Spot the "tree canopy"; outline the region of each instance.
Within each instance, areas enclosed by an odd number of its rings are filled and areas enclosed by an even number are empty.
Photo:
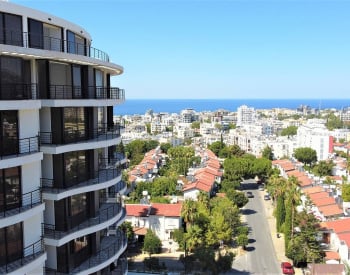
[[[317,154],[315,150],[309,147],[299,147],[301,148],[296,148],[294,152],[294,157],[299,161],[310,166],[315,163],[317,162]]]
[[[150,229],[148,229],[144,239],[143,250],[144,251],[149,253],[149,255],[159,253],[161,250],[161,245],[162,247],[161,241],[154,232]]]
[[[281,134],[281,136],[293,136],[297,134],[297,131],[298,127],[296,126],[289,126],[286,128],[282,129]]]

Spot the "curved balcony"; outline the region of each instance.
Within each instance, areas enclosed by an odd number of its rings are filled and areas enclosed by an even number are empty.
[[[10,206],[6,207],[6,204],[3,198],[0,198],[0,203],[1,207],[0,214],[0,220],[3,226],[7,226],[7,225],[15,223],[25,219],[30,215],[30,211],[43,203],[42,198],[41,189],[36,189],[36,190],[22,194],[16,198],[12,199]],[[38,209],[39,212],[43,212],[44,208],[43,206],[42,209]],[[36,211],[31,214],[35,215]]]
[[[116,274],[127,274],[128,270],[128,263],[127,256],[125,253],[120,257],[118,259],[117,264],[113,272],[116,272]]]
[[[40,145],[64,145],[69,144],[89,141],[89,140],[93,141],[97,141],[114,139],[120,137],[120,127],[118,124],[109,126],[105,123],[100,123],[102,124],[98,124],[96,128],[88,129],[79,129],[79,124],[75,127],[71,127],[68,129],[63,130],[63,132],[61,136],[55,132],[40,132]]]
[[[41,49],[46,50],[63,52],[80,55],[87,56],[96,59],[104,61],[109,62],[109,58],[108,54],[100,50],[85,44],[76,43],[58,38],[49,36],[42,36],[35,33],[25,32],[20,32],[9,29],[2,28],[3,32],[4,31],[6,39],[0,39],[0,44],[11,45],[29,48]]]
[[[118,161],[119,160],[113,160],[108,162],[109,166],[100,166],[94,173],[94,177],[88,180],[81,182],[77,182],[75,185],[58,187],[58,183],[56,185],[54,179],[42,178],[41,181],[41,185],[44,199],[57,200],[80,193],[89,192],[109,187],[115,184],[121,180],[121,174],[122,170]]]
[[[79,99],[77,100],[86,99],[105,99],[120,100],[125,101],[125,93],[124,89],[121,89],[117,87],[90,86],[85,88],[80,86],[64,85],[50,85],[48,94],[46,99],[53,99],[57,100],[62,99]]]
[[[116,236],[105,236],[101,241],[100,250],[95,253],[88,260],[84,262],[79,266],[72,270],[72,274],[83,274],[92,273],[102,269],[118,259],[120,255],[124,252],[127,246],[127,239],[124,233],[119,229]]]
[[[88,219],[76,226],[66,231],[57,230],[55,225],[44,223],[43,226],[45,240],[47,245],[61,246],[71,240],[84,235],[87,235],[105,228],[112,224],[116,223],[119,220],[123,213],[121,203],[110,203],[106,202],[101,204],[100,208],[96,216]],[[67,226],[74,223],[74,217],[68,217],[68,219],[66,222]]]
[[[33,136],[35,137],[31,137],[19,139],[16,137],[4,137],[0,145],[0,159],[3,159],[5,157],[15,156],[17,157],[21,155],[34,153],[39,152],[39,137],[37,136]]]
[[[2,266],[0,266],[0,274],[6,274],[10,273],[17,274],[23,274],[31,270],[30,266],[36,267],[35,262],[37,261],[43,265],[46,259],[46,256],[44,248],[44,243],[42,237],[41,239],[35,242],[24,248],[23,247],[23,251],[22,256],[18,259],[12,262],[6,264]]]

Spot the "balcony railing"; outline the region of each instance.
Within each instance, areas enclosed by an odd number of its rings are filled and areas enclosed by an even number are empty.
[[[77,181],[74,185],[60,187],[55,183],[54,179],[42,178],[41,181],[41,186],[44,192],[48,192],[56,194],[70,190],[74,189],[88,186],[102,183],[116,178],[120,176],[122,170],[118,162],[119,161],[112,160],[109,167],[100,167],[99,169],[95,170],[93,178],[81,182]]]
[[[12,262],[4,264],[6,265],[0,266],[0,274],[5,274],[11,272],[13,272],[22,267],[28,264],[33,261],[37,258],[41,256],[45,251],[44,250],[44,243],[42,237],[41,239],[24,248],[23,249],[22,257]]]
[[[48,99],[108,99],[121,100],[125,100],[125,94],[124,90],[117,87],[90,86],[85,88],[80,86],[64,85],[50,85],[49,90]]]
[[[58,230],[55,225],[44,223],[43,225],[44,237],[52,239],[60,239],[73,233],[105,222],[112,219],[118,215],[121,211],[123,209],[120,203],[119,204],[113,203],[105,203],[100,205],[101,206],[96,216],[88,219],[76,226],[66,231]],[[68,217],[65,225],[68,229],[74,222],[74,217]]]
[[[106,124],[98,124],[96,128],[88,129],[79,129],[79,125],[63,130],[63,135],[61,139],[55,132],[40,132],[40,140],[41,144],[53,144],[58,145],[75,143],[82,142],[90,140],[94,140],[97,139],[97,141],[102,140],[108,140],[120,137],[120,125],[114,125],[110,126]]]
[[[25,84],[21,83],[22,84],[1,84],[0,87],[0,100],[25,100],[34,99],[32,100],[38,99],[37,88],[37,84],[33,83],[29,84]]]
[[[19,202],[17,207],[11,207],[11,209],[3,209],[0,213],[0,218],[3,218],[19,214],[33,208],[38,205],[42,203],[42,198],[41,189],[36,189],[36,190],[22,194],[22,195],[19,199],[18,197],[18,202]],[[0,205],[5,205],[5,201],[1,198],[0,201]]]
[[[47,50],[63,52],[80,55],[87,56],[96,59],[104,61],[109,62],[109,58],[108,54],[100,50],[85,44],[72,42],[59,38],[55,37],[38,35],[34,33],[26,32],[20,32],[8,29],[1,28],[0,33],[6,34],[0,37],[0,44],[19,46],[27,48],[33,48]]]
[[[101,249],[92,255],[90,258],[74,269],[72,271],[73,274],[83,272],[100,264],[107,261],[111,258],[118,254],[126,245],[127,241],[127,239],[124,233],[120,230],[119,229],[117,233],[117,237],[115,236],[106,236],[102,239],[101,244]]]
[[[3,138],[2,142],[0,144],[0,159],[2,159],[6,156],[14,155],[18,156],[23,154],[27,154],[39,152],[39,136],[34,136],[36,137],[32,137],[19,139],[15,137],[9,137]]]
[[[115,274],[127,274],[128,268],[128,262],[127,257],[124,252],[124,254],[120,257],[118,258],[117,265],[115,269],[113,271],[117,273]]]

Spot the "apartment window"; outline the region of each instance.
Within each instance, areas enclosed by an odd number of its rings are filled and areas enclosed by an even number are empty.
[[[20,167],[11,167],[13,168],[0,169],[0,212],[2,212],[16,208],[21,207],[21,180]]]
[[[84,181],[88,179],[88,171],[89,167],[87,159],[87,152],[85,151],[76,151],[74,152],[65,153],[64,156],[64,175],[66,186],[71,186]]]
[[[76,239],[71,243],[73,244],[72,247],[72,251],[73,253],[77,253],[79,252],[88,246],[88,240],[87,236],[83,236],[85,237],[81,237]]]
[[[0,99],[7,100],[15,99],[32,98],[30,83],[30,65],[29,61],[24,60],[20,58],[5,56],[1,56],[0,59]]]
[[[1,130],[0,139],[0,155],[3,156],[17,154],[18,152],[18,128],[17,115],[17,111],[0,111],[0,132]]]
[[[69,53],[82,55],[86,55],[85,46],[85,39],[71,31],[67,30],[67,52]]]
[[[67,107],[63,109],[64,136],[65,143],[66,142],[75,142],[77,141],[86,139],[87,135],[87,125],[88,119],[87,110],[82,107]]]
[[[87,204],[87,197],[85,193],[82,194],[74,195],[69,198],[70,202],[70,215],[72,216],[76,216],[86,212]]]
[[[22,17],[20,16],[15,15],[6,13],[1,13],[0,11],[0,44],[3,44],[19,46],[23,46],[22,27]]]
[[[72,196],[68,198],[68,204],[69,216],[67,217],[70,229],[80,224],[86,220],[88,216],[88,212],[87,210],[88,204],[87,199],[87,195],[88,194],[84,193],[83,194],[79,194]]]
[[[5,265],[3,264],[9,263],[21,258],[23,255],[23,234],[22,223],[18,223],[7,227],[0,228],[0,266]]]

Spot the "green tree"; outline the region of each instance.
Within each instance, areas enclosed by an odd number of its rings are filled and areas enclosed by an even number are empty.
[[[236,241],[238,245],[243,247],[245,250],[245,248],[248,244],[250,242],[248,242],[249,240],[247,235],[245,234],[240,234],[239,236],[238,234]]]
[[[296,126],[289,126],[286,128],[282,129],[281,134],[281,136],[294,136],[298,133],[297,132],[298,127]]]
[[[169,143],[162,143],[160,146],[161,151],[166,154],[167,154],[168,150],[173,146]]]
[[[317,154],[315,150],[309,147],[299,147],[301,148],[296,148],[294,152],[294,157],[299,161],[310,166],[310,168],[313,163],[317,162]]]
[[[322,161],[324,160],[320,161],[313,167],[313,172],[318,176],[322,177],[327,176],[331,176],[332,174],[332,170],[334,166],[334,165],[333,161]]]
[[[269,160],[273,160],[273,155],[274,157],[272,149],[270,146],[267,146],[263,149],[262,153],[262,157],[267,159]]]
[[[214,142],[208,146],[208,150],[209,149],[217,156],[219,156],[220,151],[225,147],[227,146],[222,142],[220,141],[215,141],[217,142]]]
[[[184,220],[184,221],[186,224],[186,228],[189,228],[193,224],[195,220],[197,215],[197,210],[196,212],[197,207],[197,203],[193,200],[192,199],[188,199],[184,201],[182,208],[181,215]]]
[[[122,231],[126,233],[127,239],[129,243],[133,241],[135,236],[131,222],[128,222],[126,221],[122,223],[120,227]]]
[[[337,116],[333,113],[330,113],[327,117],[326,126],[328,129],[329,130],[340,129],[344,127],[343,121]]]
[[[342,184],[342,198],[344,202],[350,202],[350,184]]]
[[[244,192],[239,191],[232,189],[231,189],[226,192],[226,194],[227,198],[231,200],[237,207],[241,208],[248,203],[249,199],[246,196]]]
[[[194,129],[200,129],[200,122],[198,121],[194,121],[193,123],[192,121],[191,128]]]
[[[149,257],[150,256],[153,254],[159,253],[161,250],[161,245],[162,247],[161,241],[154,232],[150,229],[148,229],[144,239],[143,250],[144,251],[149,253]]]
[[[286,211],[285,207],[284,196],[279,196],[278,198],[277,196],[276,211],[275,209],[276,223],[276,228],[277,232],[281,232],[282,226],[284,224],[286,215]]]

